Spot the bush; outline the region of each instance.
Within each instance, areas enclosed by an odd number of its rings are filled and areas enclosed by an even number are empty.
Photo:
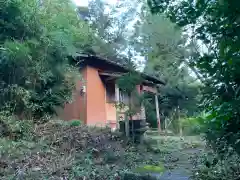
[[[31,152],[32,148],[33,148],[37,145],[34,142],[22,140],[17,141],[13,141],[7,138],[0,138],[0,160],[1,158],[1,157],[5,157],[9,156],[17,158],[21,157],[20,156],[25,154]]]
[[[199,164],[197,165],[195,171],[194,169],[192,178],[195,180],[235,180],[239,179],[240,169],[240,159],[236,154],[227,156],[226,157],[225,159],[221,160],[217,157],[215,157],[212,153],[211,155],[207,154],[209,155],[204,155],[198,158],[197,160]]]
[[[11,128],[12,132],[16,134],[18,139],[22,139],[29,140],[33,138],[33,132],[34,126],[33,121],[29,120],[18,120],[13,123],[15,124],[11,124]]]
[[[10,113],[5,111],[1,111],[3,112],[0,112],[0,122],[1,126],[0,135],[5,137],[8,136],[13,139],[15,140],[20,139],[29,140],[33,138],[33,136],[34,124],[32,120],[20,120],[18,119],[14,116],[10,115]]]
[[[70,125],[71,127],[78,126],[79,126],[83,123],[79,120],[74,120],[70,121]]]
[[[144,95],[144,104],[146,116],[146,121],[150,124],[148,125],[152,128],[158,128],[157,118],[156,115],[155,98],[152,94],[146,93]]]
[[[203,117],[193,117],[189,118],[185,118],[180,120],[181,126],[182,126],[182,130],[184,135],[200,135],[200,134],[205,132],[204,119]]]
[[[120,158],[121,158],[119,154],[119,153],[114,152],[110,150],[109,150],[105,153],[104,154],[104,161],[106,164],[110,164],[115,162]]]

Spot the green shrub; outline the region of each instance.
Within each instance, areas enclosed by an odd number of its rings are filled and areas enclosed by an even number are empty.
[[[70,120],[70,126],[72,127],[79,126],[83,123],[79,120],[72,120],[71,122]]]
[[[37,145],[33,142],[23,140],[17,141],[12,141],[11,139],[5,138],[0,138],[0,157],[8,156],[15,157],[20,157],[20,156],[25,154],[30,151]]]
[[[19,134],[21,139],[29,140],[33,138],[33,135],[34,125],[33,121],[29,120],[21,120],[17,121],[13,124],[11,126],[12,131],[15,133]]]
[[[182,130],[184,135],[200,135],[200,134],[205,132],[204,125],[204,118],[202,117],[192,117],[190,118],[185,118],[180,120],[181,126],[182,126]]]
[[[8,112],[3,111],[1,112],[0,113],[0,120],[1,128],[5,128],[5,130],[2,129],[1,131],[2,131],[1,135],[4,136],[11,136],[14,140],[21,139],[29,140],[33,138],[34,122],[31,120],[20,120],[13,116]]]
[[[235,180],[239,179],[240,169],[240,158],[235,153],[234,155],[230,155],[225,158],[226,159],[221,160],[217,158],[212,155],[204,155],[198,158],[197,160],[199,164],[198,164],[193,172],[192,179],[195,180]]]
[[[118,162],[116,161],[120,159],[118,158],[121,158],[118,154],[112,151],[109,151],[105,153],[104,156],[104,160],[106,164],[110,164],[116,162]]]
[[[146,116],[146,121],[150,124],[148,125],[152,128],[158,128],[157,117],[156,117],[155,96],[149,93],[144,93],[144,104]]]

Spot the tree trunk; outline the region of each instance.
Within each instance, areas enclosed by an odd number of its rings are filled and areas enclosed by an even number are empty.
[[[129,137],[129,117],[127,114],[125,117],[125,133],[126,137]]]
[[[129,133],[130,135],[129,130],[130,130],[129,127],[129,119],[132,120],[131,111],[131,95],[129,94],[128,93],[129,99],[128,107],[129,105],[128,109],[129,107],[127,115],[125,119],[125,129],[126,137],[129,137]]]

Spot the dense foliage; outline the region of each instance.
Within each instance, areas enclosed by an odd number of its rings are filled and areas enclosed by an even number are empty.
[[[136,7],[138,5],[136,0],[130,2],[126,0],[120,1],[114,5],[109,4],[103,0],[90,0],[88,6],[89,7],[79,7],[78,10],[82,15],[88,14],[85,16],[90,26],[94,31],[93,38],[90,49],[90,53],[109,59],[109,60],[117,62],[121,64],[127,65],[129,59],[127,53],[130,47],[130,41],[131,35],[133,30],[128,27],[134,21],[137,12]],[[136,57],[132,57],[133,59]]]
[[[126,102],[121,102],[115,107],[119,107],[120,109],[118,110],[122,111],[123,109],[125,116],[125,130],[126,136],[129,136],[130,134],[130,125],[129,121],[131,121],[133,120],[133,116],[140,112],[141,112],[141,106],[142,98],[137,89],[137,86],[143,82],[143,79],[139,73],[134,70],[134,68],[129,65],[130,71],[117,79],[117,82],[116,82],[121,92],[125,94],[128,98],[128,101]],[[132,134],[134,129],[133,122],[131,122],[132,126]],[[134,139],[134,135],[133,133],[133,137]]]
[[[239,25],[239,12],[240,6],[237,0],[225,1],[206,1],[202,0],[198,1],[171,1],[168,0],[164,1],[148,1],[153,13],[154,12],[163,12],[174,22],[180,26],[183,26],[187,29],[191,29],[192,38],[194,38],[204,45],[206,50],[199,52],[192,62],[192,66],[196,67],[202,76],[205,86],[205,98],[204,105],[209,114],[208,118],[209,120],[207,125],[209,128],[207,135],[208,140],[220,151],[229,149],[224,147],[233,147],[240,154],[240,149],[239,142],[240,136],[239,131],[240,111],[239,107],[240,101],[239,86],[240,88],[239,73],[240,66],[239,55],[240,46]]]
[[[218,160],[218,156],[215,152],[211,151],[209,152],[204,154],[200,153],[192,159],[194,167],[192,178],[192,179],[197,180],[220,180],[239,179],[240,169],[240,161],[239,157],[236,153],[230,154],[223,159],[222,160]]]
[[[200,90],[201,84],[197,79],[195,74],[191,70],[188,60],[189,56],[192,52],[186,43],[186,39],[181,29],[163,15],[150,13],[145,4],[143,4],[139,23],[136,27],[137,34],[135,36],[134,42],[135,51],[139,52],[145,60],[145,64],[144,71],[149,74],[163,80],[167,84],[158,88],[159,94],[159,100],[161,119],[167,127],[171,123],[166,121],[169,119],[173,120],[172,123],[179,124],[178,121],[180,116],[190,116],[197,115],[200,111],[198,106],[201,95]],[[155,110],[147,104],[149,108],[147,108],[147,115],[152,124],[156,124],[153,114]],[[149,96],[151,102],[155,102],[154,96]],[[179,131],[179,127],[176,125],[176,131]]]
[[[72,90],[74,84],[73,73],[76,79],[75,69],[69,63],[68,57],[75,55],[76,51],[83,51],[90,39],[89,30],[88,26],[83,22],[79,20],[71,2],[59,0],[49,1],[50,0],[39,1],[25,0],[21,1],[17,0],[0,1],[0,14],[1,18],[0,23],[0,89],[1,93],[0,104],[0,110],[6,110],[16,115],[20,118],[25,118],[38,120],[42,119],[46,119],[50,117],[55,113],[56,107],[62,106],[66,102],[71,100]]]

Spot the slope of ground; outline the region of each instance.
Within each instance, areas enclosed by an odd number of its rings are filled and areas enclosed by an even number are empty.
[[[77,179],[92,180],[97,179],[101,180],[122,179],[130,179],[124,177],[129,172],[140,165],[149,164],[153,164],[154,161],[150,154],[146,152],[143,148],[132,146],[126,143],[108,129],[91,128],[84,126],[72,126],[54,122],[35,127],[34,133],[28,135],[28,136],[17,141],[13,141],[8,138],[0,138],[0,179],[6,180],[15,179],[32,179],[37,180],[48,179],[55,180],[64,179],[68,180],[73,179]]]
[[[175,175],[178,174],[190,175],[187,171],[191,167],[189,159],[191,152],[195,153],[195,149],[190,147],[185,141],[171,140],[165,138],[164,142],[158,139],[160,136],[150,137],[153,139],[146,138],[146,145],[132,145],[123,140],[118,134],[114,134],[108,129],[91,128],[84,126],[73,126],[55,122],[51,122],[44,125],[37,126],[32,133],[16,141],[6,138],[0,138],[0,179],[7,180],[15,179],[18,180],[57,180],[61,179],[68,180],[143,180],[159,179],[164,180],[172,176],[174,180],[180,179],[181,175]],[[151,177],[147,175],[151,173]]]

